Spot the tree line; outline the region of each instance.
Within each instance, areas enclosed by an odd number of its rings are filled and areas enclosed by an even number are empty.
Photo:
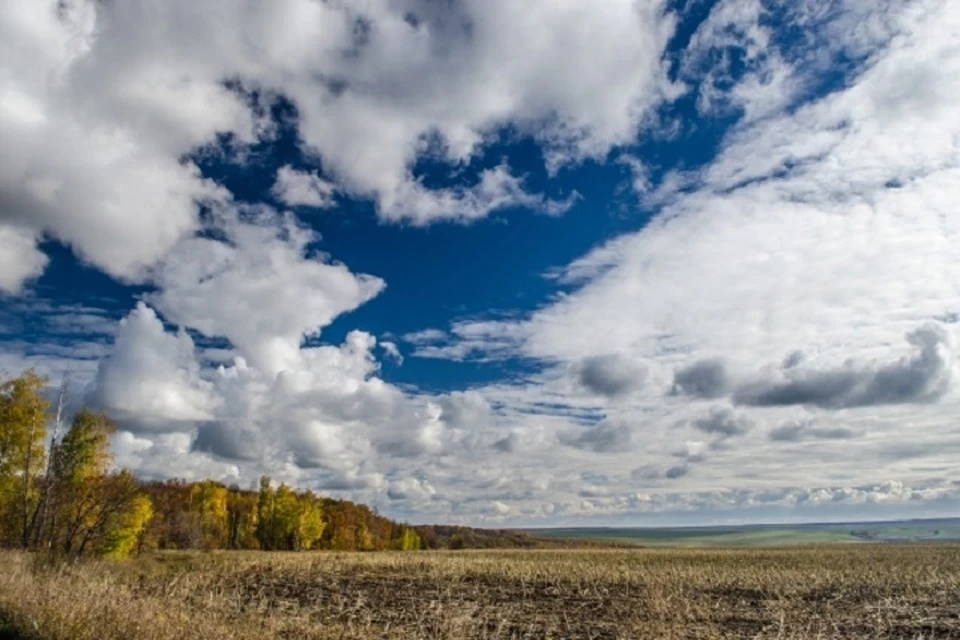
[[[344,551],[411,550],[425,548],[423,540],[412,527],[385,518],[364,505],[317,495],[310,491],[297,491],[285,484],[274,487],[269,477],[263,476],[258,491],[251,491],[209,480],[197,482],[174,480],[142,483],[142,490],[153,506],[153,516],[146,526],[142,537],[145,547],[159,549],[248,549],[302,551],[322,549]]]
[[[114,469],[110,440],[117,427],[107,415],[82,408],[66,424],[64,387],[52,394],[46,379],[29,370],[0,384],[0,545],[41,552],[58,558],[97,555],[121,558],[149,549],[252,549],[301,551],[323,549],[346,551],[426,549],[428,542],[412,527],[384,518],[366,506],[296,490],[284,484],[274,487],[269,477],[261,478],[258,492],[210,481],[141,482],[126,469]]]

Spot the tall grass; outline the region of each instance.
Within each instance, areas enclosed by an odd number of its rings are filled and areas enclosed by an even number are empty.
[[[52,569],[35,568],[27,555],[0,553],[0,611],[24,637],[40,640],[226,638],[395,638],[399,639],[614,638],[960,638],[960,545],[935,545],[815,547],[753,550],[508,551],[345,554],[327,553],[283,554],[248,553],[156,554],[134,562],[85,564]]]

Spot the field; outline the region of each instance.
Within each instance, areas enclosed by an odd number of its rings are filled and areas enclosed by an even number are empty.
[[[781,546],[831,543],[960,541],[960,519],[939,519],[864,523],[831,523],[817,524],[720,526],[708,527],[619,528],[613,527],[579,528],[529,529],[525,533],[541,538],[560,540],[586,540],[659,547],[732,547]]]
[[[19,640],[294,639],[394,638],[398,639],[617,638],[960,638],[960,545],[936,544],[815,546],[774,549],[680,549],[337,553],[274,554],[237,552],[151,554],[132,562],[87,564],[51,569],[36,568],[31,558],[11,551],[0,556],[0,637]],[[3,634],[4,623],[16,632]]]

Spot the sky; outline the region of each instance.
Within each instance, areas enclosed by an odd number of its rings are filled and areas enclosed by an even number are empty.
[[[960,514],[960,397],[957,356],[960,325],[960,5],[950,0],[280,0],[9,0],[0,16],[0,372],[11,377],[32,366],[58,386],[66,378],[71,406],[92,405],[116,419],[115,461],[145,478],[211,478],[248,487],[263,473],[298,487],[367,503],[403,521],[500,526],[705,524],[948,516]]]

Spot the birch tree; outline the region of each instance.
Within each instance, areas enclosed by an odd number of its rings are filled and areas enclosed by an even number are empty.
[[[0,516],[2,520],[2,529],[0,533],[8,544],[14,543],[26,548],[32,542],[31,525],[40,492],[40,485],[45,459],[46,422],[49,403],[43,396],[46,386],[46,379],[29,370],[23,374],[0,385]]]

